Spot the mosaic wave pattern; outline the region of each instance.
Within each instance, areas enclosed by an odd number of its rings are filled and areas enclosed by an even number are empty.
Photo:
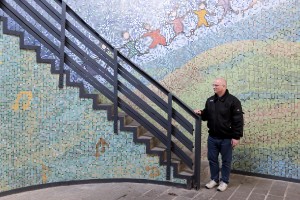
[[[79,90],[75,88],[58,89],[58,76],[50,74],[50,64],[37,64],[35,51],[19,50],[19,38],[2,34],[2,25],[1,23],[0,48],[0,61],[1,65],[0,72],[0,81],[1,85],[0,92],[0,130],[1,144],[0,153],[0,191],[6,191],[23,187],[42,184],[75,180],[128,178],[166,181],[166,168],[159,165],[159,157],[147,155],[145,145],[133,143],[133,134],[129,132],[121,132],[117,135],[113,133],[113,122],[107,121],[106,111],[96,111],[92,109],[92,100],[79,99]],[[171,178],[171,182],[186,184],[184,180]]]

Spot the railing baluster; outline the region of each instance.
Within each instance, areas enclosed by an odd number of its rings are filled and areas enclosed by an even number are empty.
[[[201,117],[199,117],[195,119],[195,148],[194,157],[195,155],[194,162],[194,186],[192,186],[198,190],[200,189],[200,179],[201,161]]]
[[[168,180],[170,180],[171,162],[171,148],[172,143],[171,139],[172,131],[172,99],[172,93],[169,93],[168,96],[168,120],[167,143],[167,161],[166,178]]]
[[[65,34],[66,16],[66,4],[63,0],[62,5],[62,11],[61,16],[62,14],[61,21],[61,33],[60,50],[60,57],[59,74],[59,88],[63,88],[64,76],[64,72],[65,54],[64,50],[65,48]]]
[[[117,49],[114,49],[114,98],[114,116],[114,133],[117,134],[118,132],[118,53]]]

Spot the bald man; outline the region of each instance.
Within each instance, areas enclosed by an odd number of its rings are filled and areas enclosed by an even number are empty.
[[[208,129],[209,134],[207,143],[208,153],[208,158],[210,169],[211,177],[211,181],[204,186],[208,189],[213,188],[217,186],[217,191],[225,191],[228,186],[230,173],[231,169],[232,155],[232,151],[235,146],[239,144],[239,140],[243,135],[243,127],[244,123],[242,107],[240,102],[235,96],[231,95],[227,89],[227,83],[225,79],[221,78],[216,78],[212,85],[215,94],[207,99],[204,110],[194,110],[195,113],[201,115],[202,120],[207,122]],[[220,153],[222,158],[221,179],[219,176],[220,169],[219,164],[218,157]]]

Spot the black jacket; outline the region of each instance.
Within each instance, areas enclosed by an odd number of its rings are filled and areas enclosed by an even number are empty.
[[[216,94],[207,99],[204,110],[202,110],[201,116],[203,121],[208,121],[207,125],[209,129],[209,135],[213,137],[221,138],[238,139],[243,136],[243,126],[244,124],[243,113],[240,101],[234,96],[230,94],[227,89],[226,92],[222,97],[218,97]]]

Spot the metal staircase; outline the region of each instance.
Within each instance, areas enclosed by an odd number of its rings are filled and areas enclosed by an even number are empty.
[[[107,118],[114,121],[114,131],[117,135],[118,130],[134,132],[134,142],[145,143],[147,153],[159,155],[161,165],[166,165],[166,181],[171,179],[171,165],[174,170],[173,177],[187,179],[187,188],[200,189],[200,184],[201,136],[200,132],[201,119],[188,106],[145,72],[133,63],[112,46],[85,22],[64,2],[60,0],[29,0],[0,0],[0,7],[4,14],[1,18],[4,23],[4,34],[18,35],[21,39],[20,47],[24,49],[35,49],[37,53],[37,62],[51,63],[51,73],[60,75],[58,87],[70,86],[80,88],[80,97],[93,99],[93,109],[107,110]],[[40,46],[25,44],[24,31],[29,33],[39,42]],[[12,19],[25,30],[12,30],[8,28],[8,18]],[[41,58],[41,50],[44,47],[52,53],[52,58]],[[79,77],[79,81],[71,81],[72,73]],[[87,90],[83,85],[89,85],[96,93]]]

